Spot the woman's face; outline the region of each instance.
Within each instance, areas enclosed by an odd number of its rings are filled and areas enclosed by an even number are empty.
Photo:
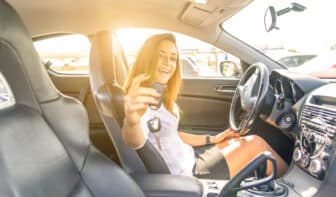
[[[161,41],[158,47],[159,53],[158,61],[156,67],[155,77],[155,81],[163,84],[167,84],[167,83],[174,73],[176,69],[177,61],[177,49],[172,41],[164,40],[162,41]]]

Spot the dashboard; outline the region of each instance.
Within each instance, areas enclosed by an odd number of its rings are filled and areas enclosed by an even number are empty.
[[[280,182],[286,185],[297,194],[304,196],[309,195],[305,192],[310,191],[312,194],[318,191],[323,184],[335,184],[336,180],[332,176],[334,173],[336,165],[333,158],[336,157],[336,83],[331,83],[318,79],[309,76],[291,73],[283,70],[278,71],[276,70],[271,72],[270,81],[270,91],[268,100],[264,106],[260,117],[268,123],[279,129],[288,136],[295,140],[295,144],[292,163],[290,169]]]
[[[293,138],[297,137],[293,133],[289,131],[295,127],[299,116],[299,111],[304,99],[309,92],[323,85],[327,84],[327,82],[319,79],[302,74],[298,74],[290,72],[286,70],[276,70],[271,72],[270,79],[270,90],[267,95],[260,116],[263,120],[284,132],[288,136]]]

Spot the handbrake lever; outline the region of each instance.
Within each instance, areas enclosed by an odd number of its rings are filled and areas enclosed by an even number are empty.
[[[224,186],[219,195],[221,197],[232,196],[236,196],[237,192],[241,190],[248,189],[253,187],[257,187],[265,184],[268,183],[273,180],[277,177],[277,165],[276,160],[272,157],[271,152],[267,151],[265,151],[257,156],[250,162],[235,176]],[[243,183],[241,182],[244,180],[248,177],[256,170],[265,162],[268,160],[271,161],[272,165],[272,173],[271,175],[261,179],[255,181]]]

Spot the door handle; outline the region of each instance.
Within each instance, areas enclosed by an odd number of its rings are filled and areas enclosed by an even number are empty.
[[[235,92],[235,90],[229,89],[227,89],[231,87],[229,87],[224,85],[220,85],[215,87],[215,91],[220,94],[231,95],[233,96]]]

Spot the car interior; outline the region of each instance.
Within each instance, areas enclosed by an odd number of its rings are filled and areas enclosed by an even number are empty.
[[[0,196],[210,196],[333,196],[335,180],[336,84],[331,81],[321,79],[301,73],[293,72],[223,29],[222,22],[228,20],[250,4],[254,0],[149,0],[41,1],[0,0],[0,176]],[[122,88],[132,65],[128,58],[125,48],[117,33],[122,28],[153,28],[187,35],[217,47],[237,57],[240,62],[228,61],[218,64],[216,77],[196,76],[186,76],[182,78],[183,84],[177,103],[181,110],[179,129],[194,134],[208,134],[215,135],[229,127],[239,131],[248,128],[248,132],[240,135],[259,135],[285,160],[289,167],[284,175],[277,177],[276,160],[267,152],[262,153],[252,160],[235,176],[230,179],[199,179],[195,177],[172,175],[160,154],[151,143],[147,142],[142,148],[135,150],[126,145],[122,137],[124,114],[124,93]],[[63,74],[52,69],[53,63],[44,61],[35,45],[37,41],[74,34],[84,35],[88,39],[87,73]],[[225,75],[227,68],[240,64],[242,73],[236,76]],[[273,165],[273,173],[267,177],[264,167],[267,161]],[[292,4],[291,9],[298,13],[306,9],[299,4]],[[278,13],[269,7],[265,12],[278,17],[286,12]],[[266,31],[279,28],[273,23],[267,30],[265,22]],[[60,50],[67,53],[64,45]]]

